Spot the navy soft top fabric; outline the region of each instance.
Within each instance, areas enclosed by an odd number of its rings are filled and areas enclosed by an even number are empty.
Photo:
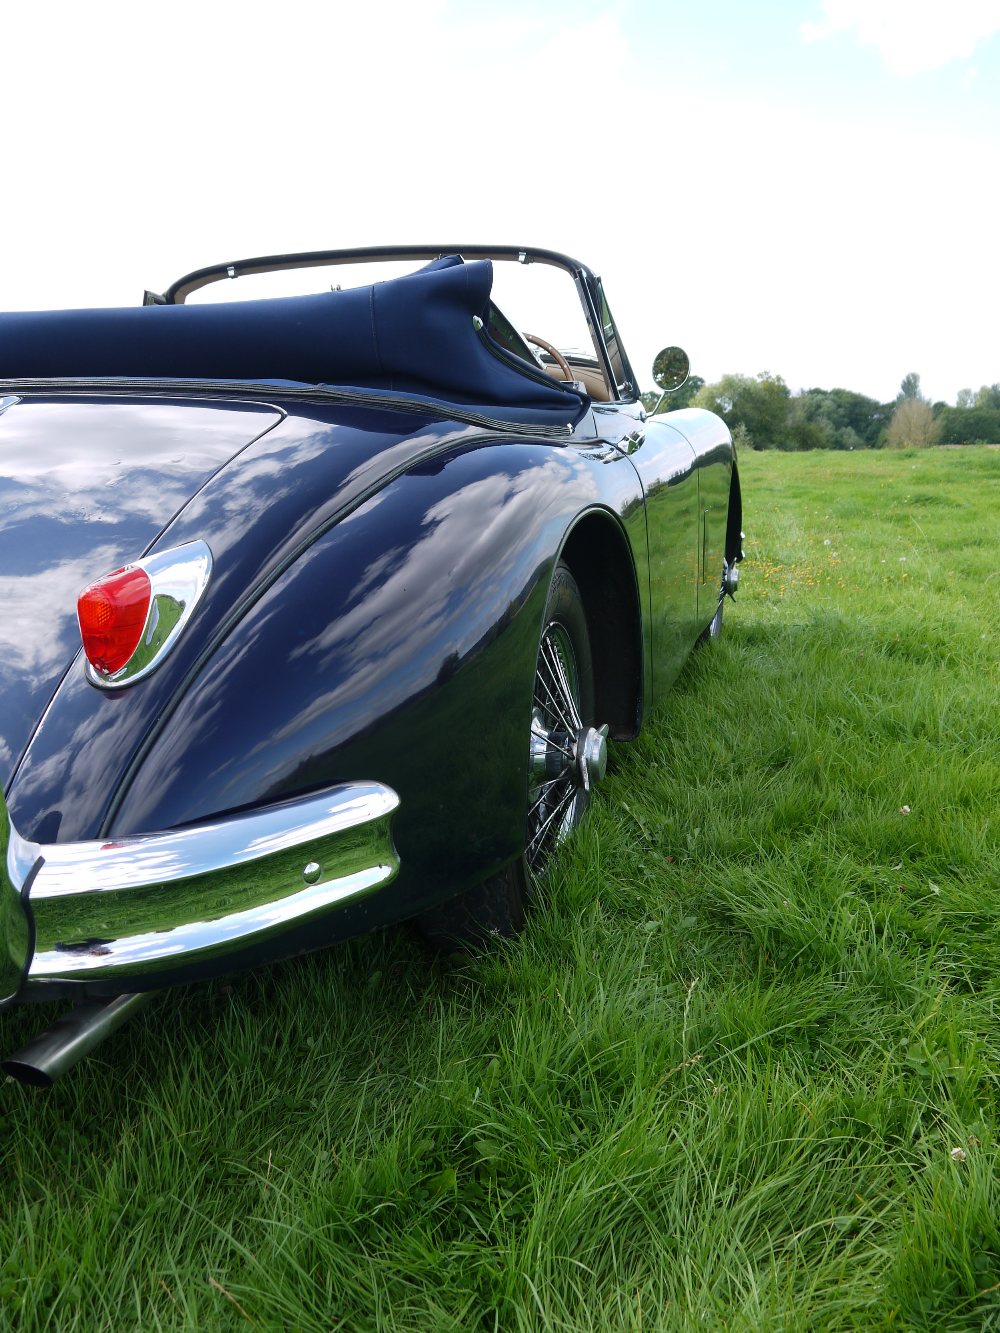
[[[580,396],[523,374],[491,351],[488,335],[473,328],[473,315],[487,321],[493,267],[489,260],[467,262],[449,255],[406,277],[358,288],[299,297],[212,304],[0,314],[0,379],[116,377],[280,381],[439,393],[462,402],[580,409]]]

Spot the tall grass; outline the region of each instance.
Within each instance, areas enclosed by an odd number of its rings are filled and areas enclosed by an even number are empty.
[[[613,768],[521,940],[460,968],[434,962],[401,930],[254,975],[165,997],[47,1095],[3,1085],[0,1322],[23,1329],[695,1329],[979,1328],[1000,1322],[996,1072],[1000,1064],[1000,725],[997,713],[999,451],[943,450],[883,454],[743,455],[748,560],[722,639],[697,655],[639,743],[615,749]],[[16,1013],[3,1019],[8,1047],[39,1025],[38,1014]]]

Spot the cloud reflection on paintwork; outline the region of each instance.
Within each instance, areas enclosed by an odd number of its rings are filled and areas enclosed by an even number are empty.
[[[411,475],[375,497],[391,512],[375,529],[397,533],[399,544],[352,568],[352,587],[341,590],[344,611],[328,624],[329,610],[308,607],[308,589],[318,581],[310,566],[342,573],[338,554],[356,551],[355,542],[373,539],[345,536],[344,524],[310,550],[265,598],[205,680],[179,708],[123,807],[124,827],[153,827],[153,812],[162,792],[183,788],[193,759],[217,809],[244,801],[251,790],[280,790],[307,757],[343,744],[432,685],[446,658],[461,659],[481,645],[537,576],[540,548],[553,549],[561,526],[568,509],[584,508],[599,498],[594,469],[570,449],[555,457],[537,451],[534,462],[508,445],[503,470],[481,475],[491,464],[465,456],[455,464],[477,475],[444,497],[440,480],[430,478],[426,509],[413,512],[414,494],[424,478]],[[245,696],[252,675],[266,695],[260,701],[271,723],[254,746],[243,730],[238,764],[234,762],[232,700]],[[303,607],[303,637],[292,646],[279,647],[292,607]],[[359,526],[371,521],[376,506],[366,504],[352,517]],[[275,677],[261,681],[259,663],[264,656],[275,663]],[[408,516],[406,529],[391,527],[404,513]]]
[[[351,653],[351,669],[386,676],[379,662],[366,667],[360,643],[321,642],[332,618],[343,611],[354,616],[345,633],[365,637],[372,618],[354,609],[368,591],[379,595],[378,617],[400,617],[393,649],[383,625],[372,629],[389,654],[416,634],[422,656],[410,662],[397,657],[392,699],[405,699],[425,688],[443,666],[471,650],[479,632],[458,626],[508,614],[510,596],[494,590],[485,574],[472,588],[458,589],[450,574],[462,552],[448,559],[438,530],[454,531],[456,547],[487,548],[500,582],[530,584],[535,571],[519,523],[492,512],[494,504],[511,504],[529,524],[533,505],[539,522],[559,524],[560,501],[545,490],[550,483],[579,490],[583,504],[594,494],[594,461],[583,451],[556,449],[562,473],[537,472],[534,500],[521,493],[528,482],[503,479],[552,456],[552,447],[506,441],[455,453],[461,442],[478,444],[483,432],[445,419],[428,424],[409,414],[316,402],[301,416],[285,418],[211,477],[170,524],[169,545],[196,538],[208,541],[215,558],[214,577],[196,618],[168,661],[137,690],[125,691],[111,703],[79,678],[66,680],[37,734],[11,792],[11,807],[33,837],[88,838],[101,829],[116,782],[93,783],[94,770],[117,776],[143,739],[151,716],[165,715],[164,732],[154,746],[155,766],[145,763],[111,828],[131,833],[198,818],[294,783],[289,775],[315,751],[336,745],[331,725],[352,735],[363,720],[316,718],[317,737],[297,741],[283,730],[296,705],[311,717],[310,702],[337,689],[336,673],[317,679],[329,660]],[[179,684],[243,597],[291,558],[295,564],[247,615],[248,629],[231,632],[211,667],[211,680],[172,712]],[[287,598],[294,596],[335,533],[342,535],[351,572],[345,581],[341,554],[316,585],[316,619],[291,626],[275,643],[261,647]],[[474,522],[449,513],[441,476],[459,458],[467,460],[468,496],[480,513]],[[409,463],[405,513],[393,508],[394,484],[364,497],[386,470]],[[272,711],[291,674],[305,672],[303,691],[280,703],[274,722],[283,732],[280,744],[263,740]],[[332,706],[352,712],[362,681],[342,681]],[[226,769],[236,727],[242,732],[243,775]],[[315,638],[320,668],[291,657],[298,645]],[[335,520],[331,533],[302,552],[317,530]],[[398,428],[416,424],[419,433],[400,440]],[[410,585],[420,579],[419,599],[434,597],[424,610]],[[498,483],[483,478],[502,460]],[[199,771],[193,786],[189,774],[197,750]],[[517,557],[523,562],[512,576],[508,566]],[[170,792],[169,811],[159,795]],[[378,711],[364,703],[365,718]]]
[[[119,549],[109,542],[94,547],[86,556],[60,561],[36,573],[17,575],[0,572],[0,606],[4,607],[0,621],[0,698],[18,678],[30,677],[33,684],[50,676],[53,670],[63,667],[78,645],[79,634],[76,625],[76,600],[78,592],[100,572],[111,570]]]
[[[418,435],[399,442],[385,436],[384,426],[398,426],[400,414],[380,414],[374,422],[353,412],[349,425],[342,427],[334,420],[344,409],[327,409],[326,419],[288,418],[270,434],[264,448],[256,447],[238,457],[189,504],[175,526],[176,541],[207,539],[216,561],[211,599],[223,606],[255,579],[258,573],[274,565],[325,515],[331,515],[384,472],[384,462],[402,459],[441,440],[441,434]],[[246,541],[249,515],[255,530],[255,541]]]
[[[75,612],[77,596],[85,585],[142,554],[169,520],[233,451],[277,419],[275,411],[122,401],[60,400],[26,397],[6,410],[0,422],[0,572],[0,738],[4,783],[62,675],[80,646]]]
[[[564,506],[560,483],[566,472],[552,460],[514,477],[495,475],[469,484],[428,510],[423,521],[424,535],[373,593],[315,638],[297,648],[294,655],[314,656],[319,671],[330,665],[334,657],[344,659],[347,671],[353,676],[372,670],[380,680],[398,670],[401,652],[420,658],[424,646],[436,637],[445,618],[455,623],[464,618],[467,630],[455,647],[461,656],[481,634],[481,615],[462,617],[463,607],[481,608],[490,601],[492,574],[502,559],[508,567],[518,564],[522,551],[533,543],[535,529]],[[409,620],[410,630],[404,642],[400,641],[399,626]],[[591,485],[582,502],[596,498],[596,487]],[[468,583],[455,577],[473,570],[473,577]],[[531,510],[530,524],[524,510]]]
[[[147,724],[149,714],[168,703],[170,676],[186,652],[196,650],[199,633],[207,635],[244,592],[295,548],[312,527],[350,500],[351,490],[341,483],[344,475],[354,477],[355,494],[377,474],[380,451],[399,456],[455,434],[451,422],[402,444],[396,435],[387,438],[381,427],[399,424],[400,413],[373,416],[332,404],[311,415],[282,421],[279,426],[240,451],[225,468],[209,478],[170,525],[171,545],[197,538],[209,542],[215,561],[213,579],[198,617],[174,658],[144,684],[144,698],[128,690],[111,702],[88,687],[84,698],[79,688],[62,689],[60,720],[41,728],[11,795],[11,810],[19,812],[27,828],[44,830],[45,836],[92,837],[110,791],[92,782],[95,765],[117,773]],[[25,727],[41,713],[44,700],[19,708]],[[273,419],[271,412],[259,410],[250,415],[257,428]],[[181,417],[194,411],[192,431],[199,429],[198,409],[187,405],[177,410]],[[230,426],[240,414],[225,413]],[[216,408],[204,409],[210,421]],[[107,405],[110,413],[122,404]],[[24,740],[14,742],[18,752]]]

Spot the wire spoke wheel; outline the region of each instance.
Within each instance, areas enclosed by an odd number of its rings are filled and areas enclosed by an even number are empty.
[[[606,769],[608,728],[593,726],[594,694],[592,659],[586,619],[579,591],[570,571],[560,564],[553,577],[537,657],[529,742],[529,770],[526,841],[522,867],[530,888],[543,878],[562,843],[587,812],[592,784],[602,778]]]
[[[587,808],[587,793],[583,788],[576,750],[578,733],[584,728],[581,716],[580,677],[574,645],[566,626],[556,621],[546,624],[539,646],[533,704],[530,752],[527,837],[525,853],[526,870],[533,879],[543,874],[554,853]]]

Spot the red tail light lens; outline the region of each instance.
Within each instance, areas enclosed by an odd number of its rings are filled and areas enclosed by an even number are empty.
[[[103,674],[111,674],[121,669],[132,657],[141,640],[151,601],[151,581],[145,570],[135,567],[118,570],[87,587],[79,596],[77,610],[85,654],[94,668]]]

